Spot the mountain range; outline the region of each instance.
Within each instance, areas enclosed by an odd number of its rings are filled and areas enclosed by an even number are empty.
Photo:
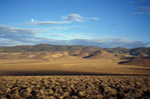
[[[3,52],[7,53],[20,52],[40,52],[45,51],[50,52],[65,51],[74,53],[75,51],[79,51],[83,53],[84,52],[89,52],[101,50],[111,53],[119,53],[117,54],[129,53],[130,55],[139,56],[145,56],[150,55],[150,47],[142,47],[129,49],[121,47],[111,48],[104,48],[93,46],[85,46],[75,45],[71,46],[63,45],[59,45],[43,44],[37,44],[39,45],[29,46],[20,46],[4,47],[0,47],[0,53],[5,53]]]

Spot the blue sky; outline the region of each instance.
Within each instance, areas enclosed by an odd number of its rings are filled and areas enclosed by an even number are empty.
[[[117,47],[124,47],[128,48],[141,47],[150,47],[150,0],[0,0],[0,46],[4,46],[27,45],[32,45],[44,43],[58,45],[84,45],[89,46],[110,47],[110,48]]]

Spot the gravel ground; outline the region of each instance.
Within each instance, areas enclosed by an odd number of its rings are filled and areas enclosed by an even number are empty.
[[[0,99],[150,99],[150,76],[1,76],[0,79]]]

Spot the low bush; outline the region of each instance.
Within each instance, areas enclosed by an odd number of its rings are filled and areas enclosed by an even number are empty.
[[[33,99],[78,99],[82,98],[91,99],[133,99],[149,99],[150,97],[150,76],[2,76],[4,77],[0,77],[0,99],[18,99],[22,98]]]

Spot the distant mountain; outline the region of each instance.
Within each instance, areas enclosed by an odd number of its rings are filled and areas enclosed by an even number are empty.
[[[68,52],[62,51],[60,52],[21,52],[7,53],[0,53],[0,59],[7,59],[5,60],[10,59],[33,59],[48,60],[53,60],[57,58],[67,58],[68,56],[68,58],[72,56],[69,56]]]
[[[119,47],[115,48],[106,48],[102,49],[104,50],[111,53],[119,53],[120,54],[125,53],[129,53],[131,55],[143,57],[145,57],[149,55],[150,55],[150,48],[146,47],[142,47],[130,49],[127,49],[122,47]]]
[[[21,52],[39,52],[43,51],[52,52],[63,51],[67,51],[70,55],[75,56],[79,55],[84,57],[85,56],[89,55],[89,53],[94,51],[103,50],[110,53],[114,53],[118,54],[129,53],[130,55],[139,56],[144,56],[144,57],[148,55],[150,55],[150,48],[142,47],[138,48],[128,49],[122,47],[112,48],[102,48],[94,46],[83,46],[75,45],[71,46],[63,45],[59,45],[43,44],[37,44],[39,45],[29,46],[21,46],[5,47],[0,47],[0,53],[7,52],[5,53]]]
[[[136,56],[140,56],[142,54],[150,55],[150,48],[142,47],[138,48],[130,49],[129,53],[132,55]]]
[[[35,52],[46,51],[50,52],[63,51],[73,51],[80,50],[80,51],[84,50],[89,51],[93,51],[102,49],[102,48],[94,46],[80,46],[76,45],[72,46],[61,45],[57,45],[43,44],[38,44],[40,45],[30,46],[21,46],[7,47],[0,47],[0,52]]]
[[[84,58],[98,59],[100,58],[111,59],[117,59],[117,55],[116,57],[115,54],[107,52],[102,50],[97,50],[99,51],[94,51],[88,54],[90,55],[83,57]]]
[[[104,50],[111,53],[129,53],[130,49],[128,49],[121,47],[117,47],[115,48],[106,48],[102,49]]]
[[[142,66],[150,66],[150,57],[136,57],[134,58],[133,58],[127,61],[120,62],[119,64],[128,65]]]

